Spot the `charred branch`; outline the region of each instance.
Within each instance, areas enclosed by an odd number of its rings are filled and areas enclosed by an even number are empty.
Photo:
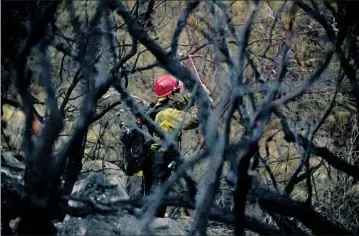
[[[289,216],[294,217],[302,222],[302,223],[316,234],[323,235],[333,234],[346,235],[350,235],[351,233],[335,222],[331,222],[312,209],[307,207],[304,203],[294,201],[287,197],[279,194],[276,194],[268,190],[264,189],[260,187],[256,187],[248,196],[254,200],[257,200],[261,207],[266,210],[275,213],[285,216]]]
[[[341,171],[347,174],[357,180],[359,180],[359,168],[356,166],[350,164],[345,161],[331,152],[326,148],[322,147],[317,147],[317,146],[313,144],[312,147],[312,153],[315,155],[322,157],[328,164]],[[285,134],[285,137],[286,141],[291,142],[296,142],[301,146],[306,149],[309,145],[309,140],[302,135],[300,134],[297,135],[297,140],[295,134],[290,128],[284,115],[282,114],[277,110],[275,113],[281,120],[282,127]]]

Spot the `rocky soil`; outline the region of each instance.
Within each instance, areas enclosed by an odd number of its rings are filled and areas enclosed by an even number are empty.
[[[114,207],[108,207],[108,203],[121,201],[129,199],[129,195],[125,190],[128,185],[128,179],[116,165],[107,162],[97,161],[92,161],[84,164],[82,171],[75,185],[68,203],[71,214],[67,214],[63,220],[55,223],[59,235],[133,235],[138,234],[140,219],[136,216],[139,209],[130,209],[125,206],[117,205]],[[24,166],[22,162],[16,159],[20,157],[8,152],[9,153],[2,153],[1,173],[2,177],[1,185],[2,197],[2,233],[7,234],[12,234],[19,219],[18,215],[22,208],[17,204],[23,196],[23,180]],[[188,221],[175,220],[170,218],[155,218],[150,225],[149,230],[151,235],[185,235]]]

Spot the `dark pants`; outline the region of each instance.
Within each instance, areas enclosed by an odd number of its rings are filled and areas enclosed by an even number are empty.
[[[144,191],[145,195],[149,195],[155,188],[167,180],[170,176],[170,170],[168,166],[174,158],[166,152],[155,151],[151,153],[151,158],[149,158],[149,162],[145,163],[144,174]],[[161,206],[157,212],[156,217],[164,217],[166,212],[166,206]]]
[[[151,180],[153,179],[152,176],[152,159],[146,162],[143,169],[143,178],[142,189],[142,193],[145,195],[149,195],[151,190],[152,184],[153,181]]]

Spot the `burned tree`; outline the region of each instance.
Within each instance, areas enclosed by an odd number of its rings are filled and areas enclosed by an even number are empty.
[[[340,136],[353,141],[349,152],[344,152],[345,146],[324,147],[315,142],[319,132],[328,128],[327,121],[338,105],[338,96],[347,96],[353,113],[352,123],[358,125],[359,93],[356,37],[358,26],[353,9],[358,5],[353,2],[265,2],[194,1],[182,3],[163,1],[121,1],[81,2],[63,1],[29,6],[38,8],[40,13],[29,17],[22,35],[10,35],[6,42],[17,46],[15,55],[6,50],[4,68],[2,103],[22,110],[25,118],[21,135],[23,147],[12,147],[14,142],[2,131],[8,149],[22,150],[25,169],[16,171],[24,172],[24,184],[7,182],[2,185],[2,191],[7,191],[9,198],[1,204],[21,205],[21,211],[5,211],[6,234],[10,219],[20,218],[15,231],[20,234],[57,234],[53,221],[62,222],[65,215],[86,217],[92,214],[105,215],[110,219],[116,211],[126,212],[138,226],[138,233],[148,233],[156,211],[162,205],[193,208],[189,233],[195,235],[207,233],[211,220],[222,222],[234,228],[234,234],[243,235],[247,229],[262,234],[354,234],[359,226],[347,221],[358,218],[358,210],[352,210],[345,219],[329,217],[329,208],[320,201],[329,191],[317,191],[318,173],[331,180],[334,172],[338,182],[351,183],[338,191],[342,198],[348,197],[349,208],[357,209],[358,203],[355,199],[359,171],[357,158],[358,136]],[[177,160],[179,165],[170,178],[148,196],[111,200],[99,203],[88,196],[70,196],[82,170],[85,159],[109,155],[103,149],[108,147],[119,155],[114,143],[120,142],[114,129],[124,118],[125,108],[130,111],[132,120],[139,116],[145,125],[155,131],[161,139],[161,147],[174,149],[182,157],[186,156],[172,137],[161,130],[135,100],[135,95],[141,94],[154,80],[143,72],[156,76],[165,70],[183,82],[187,91],[192,94],[200,123],[199,134],[205,139],[204,148],[198,152],[192,151],[188,158]],[[295,114],[294,107],[307,95],[324,92],[331,94],[328,105],[323,112],[308,122],[303,120],[304,114]],[[280,180],[271,162],[284,162],[286,175],[290,160],[283,158],[273,159],[274,147],[270,145],[280,132],[282,141],[295,146],[296,166],[289,175]],[[187,184],[184,194],[172,196],[165,194],[184,177]],[[200,185],[189,170],[208,162]],[[219,207],[218,197],[223,185],[230,189]],[[99,181],[102,189],[114,187],[92,174],[93,182]],[[211,91],[209,96],[201,85],[198,75],[203,76]],[[194,59],[194,64],[201,62],[201,71],[193,70],[192,64],[186,64],[189,57]],[[40,135],[34,132],[33,120],[38,120],[42,123]],[[254,209],[274,222],[269,223],[247,210]],[[277,121],[278,130],[268,138],[268,128]],[[2,174],[9,178],[11,170],[2,165]],[[125,232],[111,224],[110,233]],[[42,90],[45,98],[38,98],[34,88]],[[306,193],[297,199],[293,193],[300,190]],[[20,15],[28,11],[18,5]],[[355,132],[355,127],[347,124],[346,129]],[[137,129],[149,138],[155,139],[143,130]],[[15,18],[19,28],[23,18]],[[69,200],[82,203],[75,206],[70,204]],[[34,105],[42,105],[41,112]],[[10,96],[15,93],[19,99]],[[216,106],[211,105],[212,98]],[[98,125],[98,131],[92,131]]]

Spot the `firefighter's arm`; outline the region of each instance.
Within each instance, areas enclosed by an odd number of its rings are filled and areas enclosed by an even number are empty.
[[[193,94],[189,94],[185,95],[181,98],[179,102],[184,104],[187,105],[188,105],[188,104],[191,100],[193,96],[191,95]],[[206,88],[208,87],[203,86],[203,89],[208,93],[206,94],[210,95],[210,91]],[[212,104],[213,106],[213,100],[211,96],[209,96],[210,101]]]
[[[187,130],[196,128],[199,124],[197,117],[196,111],[188,112],[183,111],[175,109],[169,108],[162,112],[157,115],[156,119],[156,123],[157,123],[167,132],[180,126],[183,130]]]
[[[184,110],[191,101],[192,99],[192,95],[190,94],[186,95],[185,95],[179,99],[179,100],[174,103],[174,108],[178,109],[179,110]],[[213,107],[213,100],[210,95],[209,99]],[[204,86],[205,90],[205,91],[209,91],[205,88]],[[194,105],[193,103],[192,106]],[[209,95],[209,92],[208,93]]]
[[[175,129],[181,126],[181,129],[186,130],[194,129],[198,127],[199,123],[198,121],[196,112],[186,112],[179,110],[171,108],[168,108],[162,111],[163,112],[158,113],[155,119],[155,123],[166,133],[170,133]],[[160,144],[156,142],[151,145],[151,150],[156,150],[160,148]],[[160,139],[155,132],[154,137],[159,140]]]
[[[187,94],[187,95],[182,96],[180,100],[180,102],[185,104],[186,105],[187,105],[191,102],[192,96],[191,94]]]
[[[197,117],[197,108],[194,108],[193,111],[189,112],[179,111],[183,114],[180,114],[184,117],[182,127],[183,130],[188,130],[197,128],[199,125],[199,121]]]
[[[179,99],[173,103],[173,107],[179,110],[185,110],[188,105],[191,101],[192,97],[190,94],[182,96],[180,99]]]

